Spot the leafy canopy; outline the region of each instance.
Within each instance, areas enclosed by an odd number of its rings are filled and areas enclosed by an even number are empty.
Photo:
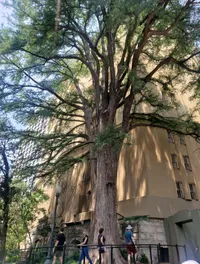
[[[42,160],[37,167],[37,175],[43,176],[63,173],[74,164],[88,159],[88,153],[92,151],[91,145],[96,142],[96,145],[106,145],[108,140],[107,133],[109,128],[118,125],[114,138],[120,138],[122,144],[125,133],[138,126],[154,126],[193,136],[199,138],[199,124],[194,120],[199,110],[199,105],[195,101],[195,107],[191,110],[184,108],[178,98],[181,94],[190,91],[193,99],[199,99],[199,49],[198,45],[200,36],[199,13],[199,7],[196,0],[134,0],[72,0],[68,1],[36,0],[11,0],[6,3],[12,6],[15,14],[12,28],[0,30],[0,96],[1,106],[4,110],[14,112],[18,121],[31,126],[29,130],[22,133],[27,142],[33,141],[36,146],[33,157]],[[49,126],[42,132],[34,127],[39,121],[48,120]],[[35,166],[29,165],[26,169],[33,170]],[[116,122],[118,115],[120,115],[120,122]],[[99,143],[99,139],[107,140]],[[114,140],[112,136],[110,143]]]
[[[18,184],[20,183],[15,183],[15,188],[17,185],[18,190],[14,196],[11,203],[9,213],[9,219],[7,235],[7,249],[12,250],[10,249],[15,249],[19,248],[20,244],[26,241],[30,244],[34,243],[33,238],[34,234],[33,231],[36,225],[38,219],[46,214],[45,210],[41,207],[41,203],[48,200],[48,198],[41,189],[37,189],[33,191],[24,183]]]

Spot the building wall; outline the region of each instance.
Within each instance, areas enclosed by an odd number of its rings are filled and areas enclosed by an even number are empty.
[[[179,212],[172,216],[165,219],[164,221],[168,243],[173,244],[179,244],[186,245],[186,250],[188,258],[188,259],[197,261],[199,264],[200,258],[200,233],[198,232],[199,228],[200,216],[200,210],[185,210]],[[181,264],[184,259],[185,255],[180,249],[180,256]],[[178,263],[177,259],[176,254],[172,254],[173,261],[174,263]]]
[[[145,244],[152,244],[152,250],[151,248],[153,263],[158,263],[157,245],[160,243],[162,245],[167,245],[164,226],[163,220],[155,219],[147,219],[149,220],[132,221],[130,223],[133,227],[134,234],[136,243],[141,246],[138,246],[138,255],[144,253],[148,258],[150,260],[149,246],[145,246]],[[74,223],[69,225],[65,228],[65,232],[67,245],[76,244],[82,241],[84,234],[89,234],[90,224],[89,220],[81,223]],[[125,229],[128,223],[122,222],[119,224],[119,228],[121,236],[122,245],[124,245],[125,241],[124,237]],[[75,252],[74,250],[69,253],[67,249],[66,253],[70,255]]]
[[[200,146],[192,137],[185,137],[185,145],[180,144],[178,135],[173,135],[174,139],[174,143],[169,143],[168,138],[167,131],[162,129],[147,127],[138,127],[130,132],[128,137],[124,142],[119,160],[117,183],[118,212],[124,216],[143,215],[147,215],[154,218],[158,218],[162,219],[182,210],[189,208],[195,209],[200,207],[200,202],[191,199],[188,183],[195,183],[197,199],[200,198],[200,178],[198,172],[200,169],[200,153],[198,149]],[[68,223],[90,219],[91,215],[90,208],[91,197],[87,194],[91,187],[89,178],[86,180],[83,179],[88,175],[86,164],[79,164],[63,176],[63,189],[58,209],[59,215],[64,221]],[[183,82],[174,79],[171,94],[165,94],[159,85],[147,84],[146,88],[149,89],[162,100],[173,104],[174,97],[180,105],[177,106],[173,105],[172,111],[163,111],[161,114],[166,117],[177,117],[194,109],[197,102],[190,100],[193,91],[182,92],[183,86]],[[146,103],[138,104],[137,111],[144,113],[152,113],[155,109]],[[176,181],[182,183],[184,199],[177,198]],[[191,164],[192,171],[186,170],[183,163],[183,155],[189,156]],[[172,165],[171,154],[177,154],[179,169],[174,169]],[[116,116],[115,124],[120,124],[122,119],[123,107],[120,107]],[[165,73],[165,69],[163,69],[155,74],[157,78]],[[82,85],[91,83],[87,77],[82,79]],[[184,75],[184,82],[185,85],[191,81],[188,76]],[[148,63],[148,70],[153,69],[155,65]],[[200,121],[200,116],[197,115],[196,121]],[[55,130],[52,124],[49,130]],[[56,124],[60,130],[59,124]]]
[[[167,243],[165,231],[164,224],[163,220],[157,219],[150,219],[147,221],[141,221],[139,225],[138,240],[138,244],[151,244],[152,246],[151,250],[153,263],[158,263],[158,258],[157,245],[159,244],[163,245],[167,245]],[[145,247],[144,245],[138,249],[139,254],[144,253],[148,258],[150,261],[150,256],[149,247]]]
[[[200,178],[197,172],[200,170],[199,147],[195,140],[189,137],[184,137],[185,145],[180,144],[180,140],[178,135],[173,135],[174,139],[173,143],[168,143],[168,135],[166,130],[153,128],[141,127],[132,131],[124,143],[121,152],[119,163],[117,181],[117,212],[125,217],[136,216],[145,216],[149,217],[149,221],[141,221],[138,228],[137,235],[137,243],[142,244],[161,244],[174,243],[168,239],[164,226],[163,220],[183,210],[192,209],[200,209],[200,204],[199,200],[200,194]],[[58,221],[63,222],[68,224],[69,240],[71,243],[73,236],[78,239],[82,229],[88,231],[88,226],[82,225],[77,223],[83,223],[87,220],[91,219],[90,202],[91,197],[87,193],[91,189],[88,165],[83,163],[76,166],[62,178],[62,191],[58,207]],[[177,194],[176,181],[182,182],[183,186],[183,198],[178,198]],[[196,188],[196,200],[192,200],[189,189],[188,183],[194,183]],[[186,170],[183,160],[183,155],[189,156],[191,165],[191,171]],[[178,169],[172,166],[171,154],[177,154]],[[158,262],[157,247],[152,249],[153,264]],[[138,253],[145,253],[150,260],[149,250],[147,247],[141,247]],[[50,211],[54,210],[53,209],[55,193],[52,192]],[[176,256],[176,252],[169,250],[170,258]],[[180,240],[178,244],[182,244]],[[185,257],[183,252],[183,258]]]
[[[185,137],[185,145],[180,144],[178,135],[174,135],[174,143],[169,143],[166,130],[154,128],[141,127],[132,131],[126,141],[124,142],[119,160],[117,184],[118,213],[124,216],[132,216],[145,215],[154,218],[158,218],[162,219],[170,216],[181,210],[188,209],[195,209],[200,208],[200,203],[198,199],[200,194],[200,178],[198,172],[200,170],[199,147],[195,140],[189,137]],[[90,208],[91,196],[87,193],[91,190],[88,165],[83,163],[76,166],[62,178],[62,192],[58,208],[58,214],[66,223],[80,221],[90,219],[91,215]],[[182,182],[184,199],[177,198],[176,181]],[[185,170],[182,155],[189,155],[192,171]],[[195,183],[197,200],[192,200],[189,189],[189,183]],[[173,168],[171,157],[173,153],[177,155],[178,169]],[[54,198],[51,198],[51,202],[50,211],[52,211]]]
[[[124,143],[120,154],[117,181],[117,212],[125,217],[136,216],[145,216],[149,217],[149,221],[141,221],[137,234],[137,243],[142,244],[166,244],[170,242],[166,235],[163,220],[183,210],[192,209],[200,209],[200,204],[199,200],[200,194],[200,178],[198,172],[200,170],[199,147],[198,143],[190,137],[184,137],[185,144],[180,144],[180,139],[178,135],[173,135],[173,143],[168,143],[168,134],[166,130],[147,127],[141,127],[132,131]],[[81,226],[77,226],[78,223],[91,219],[90,202],[91,197],[87,194],[91,188],[88,164],[79,164],[63,176],[63,181],[62,192],[58,208],[58,213],[59,221],[64,222],[70,225],[69,230],[74,230],[72,223],[74,223],[76,227],[76,231],[69,232],[79,235]],[[196,200],[191,199],[189,187],[189,182],[195,184],[196,192]],[[191,166],[191,170],[186,170],[183,160],[183,155],[189,156]],[[182,182],[182,188],[183,198],[178,198],[176,182]],[[158,263],[157,248],[152,249],[153,263]],[[173,168],[171,154],[177,154],[177,168]],[[138,253],[145,253],[150,260],[149,248],[141,247]],[[170,257],[176,254],[176,252],[169,251]],[[53,210],[53,202],[50,209]]]
[[[181,210],[192,208],[195,209],[200,207],[200,203],[198,200],[200,188],[200,178],[198,174],[200,167],[199,151],[198,150],[199,147],[195,140],[189,137],[184,138],[186,144],[184,145],[180,144],[178,135],[173,135],[174,139],[174,143],[169,143],[168,138],[167,131],[162,129],[152,128],[146,128],[140,127],[131,132],[131,137],[132,145],[124,144],[120,157],[117,182],[118,194],[118,213],[119,213],[125,216],[138,215],[146,215],[157,218],[165,218]],[[177,198],[176,181],[182,182],[184,199]],[[189,155],[192,171],[189,171],[185,169],[182,155]],[[197,200],[192,200],[191,197],[188,183],[195,183],[196,195]],[[178,169],[172,167],[171,154],[177,154]]]

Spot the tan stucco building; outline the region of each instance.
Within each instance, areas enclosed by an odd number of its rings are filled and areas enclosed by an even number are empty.
[[[183,136],[169,132],[163,129],[148,127],[138,127],[130,132],[128,137],[124,142],[119,160],[117,183],[117,212],[121,215],[126,217],[131,216],[147,216],[151,218],[162,219],[166,218],[182,210],[189,209],[200,209],[200,178],[199,174],[200,168],[200,144],[193,138],[189,136]],[[63,178],[63,189],[58,210],[61,218],[66,223],[79,222],[83,220],[88,220],[92,217],[90,204],[91,200],[91,191],[90,181],[89,164],[76,164]],[[173,116],[177,117],[182,114],[189,112],[195,107],[195,102],[190,100],[191,93],[185,93],[177,92],[176,96],[179,106],[171,111],[162,114],[165,116]],[[141,111],[146,112],[150,112],[153,110],[145,105],[141,105]],[[121,110],[119,110],[116,120],[117,124],[121,122]],[[152,87],[159,96],[163,96],[157,88]],[[170,97],[164,97],[163,100],[171,100]],[[198,114],[195,121],[200,121]],[[181,89],[177,84],[177,90]]]
[[[118,179],[117,183],[118,191],[118,212],[123,215],[127,216],[134,215],[146,215],[152,218],[165,218],[170,216],[181,210],[188,209],[195,209],[200,208],[199,196],[200,186],[200,181],[199,172],[200,168],[199,149],[199,145],[192,137],[185,137],[171,133],[161,129],[141,127],[134,130],[131,134],[133,145],[124,145],[121,153],[118,171]]]
[[[137,242],[141,244],[166,244],[172,242],[168,233],[166,235],[166,229],[164,225],[164,219],[167,219],[184,210],[196,210],[200,209],[200,178],[199,174],[200,168],[200,146],[194,139],[188,136],[183,137],[177,134],[174,134],[162,129],[147,127],[141,127],[132,131],[127,141],[124,142],[121,152],[119,162],[117,182],[117,211],[120,216],[128,217],[135,216],[147,216],[149,221],[142,221],[137,232]],[[63,222],[70,226],[87,224],[92,216],[90,205],[92,192],[90,183],[89,164],[78,164],[63,178],[62,191],[59,202],[57,223]],[[51,199],[49,211],[52,211],[55,192],[53,189],[47,189]],[[154,264],[157,260],[156,250],[153,254]],[[175,240],[182,244],[186,244],[183,239],[181,241]]]
[[[117,182],[117,212],[120,217],[147,216],[148,220],[141,223],[137,231],[137,242],[143,244],[166,244],[171,242],[166,234],[166,229],[163,221],[184,210],[200,210],[200,178],[199,174],[200,168],[200,144],[191,137],[178,135],[162,129],[150,127],[139,127],[131,131],[124,142],[119,159]],[[91,202],[91,195],[92,191],[90,181],[89,164],[82,163],[76,165],[62,177],[62,191],[59,201],[57,223],[65,223],[69,226],[83,224],[87,224],[92,217]],[[163,113],[163,115],[170,116],[177,116],[187,110],[193,109],[194,104],[189,100],[190,94],[179,95],[178,96],[181,106],[177,109],[173,109],[171,113]],[[48,187],[46,190],[50,197],[50,205],[44,205],[49,209],[49,213],[53,212],[55,194],[55,190]],[[152,110],[144,105],[142,111],[147,112]],[[120,122],[120,112],[119,112],[116,123]],[[153,256],[156,264],[156,252]],[[182,239],[180,243],[185,243]]]

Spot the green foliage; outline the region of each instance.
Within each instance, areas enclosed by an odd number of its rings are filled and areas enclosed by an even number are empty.
[[[149,262],[148,258],[147,257],[143,252],[138,258],[138,261],[141,263],[148,264]]]
[[[198,137],[200,129],[198,124],[194,120],[195,111],[190,113],[188,108],[181,111],[180,103],[175,96],[177,84],[181,84],[182,90],[186,91],[193,87],[194,93],[193,98],[198,98],[199,88],[197,64],[187,57],[195,58],[196,45],[199,41],[199,33],[200,23],[198,19],[193,19],[194,12],[199,13],[199,7],[195,7],[192,2],[187,6],[178,0],[163,2],[152,0],[136,0],[92,1],[82,0],[62,1],[59,14],[56,6],[56,2],[52,0],[37,1],[25,0],[19,1],[10,0],[8,4],[12,6],[14,13],[11,29],[1,29],[0,52],[0,110],[14,113],[15,118],[20,122],[31,126],[26,133],[20,133],[25,145],[34,143],[34,155],[27,162],[28,166],[19,172],[24,178],[32,175],[51,178],[55,175],[62,175],[75,164],[87,160],[93,143],[96,149],[101,149],[105,144],[116,149],[120,149],[124,138],[131,129],[141,125],[151,125]],[[36,123],[49,121],[49,127],[43,132],[35,129]],[[116,127],[116,117],[118,108],[126,110],[118,127]],[[34,158],[43,161],[35,167],[31,162]],[[173,115],[174,111],[181,113],[176,119]],[[58,14],[59,25],[55,25],[55,19]],[[184,81],[186,77],[190,78],[188,82]],[[166,32],[171,25],[171,30]],[[116,114],[112,115],[113,109]]]
[[[128,257],[127,250],[128,249],[123,248],[122,250],[120,247],[120,252],[122,256],[126,261],[127,259],[127,255]]]
[[[12,263],[18,263],[16,262],[20,261],[20,250],[12,250],[10,251],[11,250],[7,251],[6,258],[6,263],[10,263],[14,264]]]
[[[48,253],[46,248],[43,248],[39,249],[34,249],[36,250],[32,251],[31,256],[31,260],[30,262],[35,263],[41,264],[45,263],[46,258],[47,254]],[[27,264],[29,264],[29,263],[28,259],[27,262]]]
[[[66,263],[73,264],[77,263],[77,262],[79,259],[80,252],[78,251],[77,251],[73,253],[70,257],[66,258]]]
[[[123,141],[126,136],[126,134],[122,132],[121,132],[120,128],[110,125],[106,127],[104,131],[100,133],[96,136],[95,145],[95,149],[100,149],[107,145],[111,146],[114,150],[118,150],[120,148]]]
[[[7,235],[7,249],[9,250],[14,249],[19,247],[20,243],[24,241],[31,232],[32,225],[36,220],[39,215],[43,215],[45,213],[44,209],[40,207],[40,204],[49,198],[44,194],[42,190],[39,189],[31,191],[29,187],[22,183],[20,184],[13,184],[18,189],[12,200],[12,202],[10,205],[9,219]],[[33,242],[32,240],[28,242]]]
[[[13,129],[11,125],[7,119],[2,115],[0,119],[0,221],[1,225],[0,232],[0,260],[4,259],[6,249],[6,245],[8,229],[9,217],[10,207],[12,203],[13,199],[17,192],[17,189],[12,185],[14,177],[13,169],[14,157],[17,144],[16,139],[15,141],[14,135],[12,138]]]
[[[41,237],[46,238],[51,230],[50,221],[49,223],[49,218],[46,214],[45,216],[39,219],[38,224],[36,230],[36,236],[37,236]]]
[[[129,217],[124,217],[123,220],[124,222],[129,221],[148,221],[148,217],[146,216],[133,216]]]
[[[142,254],[138,255],[136,260],[140,263],[149,264],[149,261],[147,257],[143,252]],[[128,256],[127,251],[127,249],[123,248],[124,249],[120,249],[120,252],[122,256],[124,259],[125,260],[127,260]],[[132,261],[133,263],[133,260]]]

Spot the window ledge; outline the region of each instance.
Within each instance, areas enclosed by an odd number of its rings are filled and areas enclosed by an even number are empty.
[[[186,201],[192,201],[192,199],[190,198],[185,198]]]

